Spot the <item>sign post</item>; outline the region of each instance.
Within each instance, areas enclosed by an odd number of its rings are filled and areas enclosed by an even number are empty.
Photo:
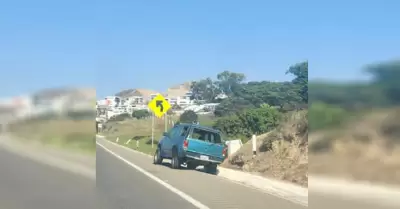
[[[165,122],[164,120],[165,124],[165,132],[169,131],[168,130],[168,114],[167,112],[164,116]]]
[[[166,125],[167,119],[167,114],[166,116],[167,111],[171,108],[171,106],[165,98],[160,94],[158,94],[153,100],[149,102],[148,106],[151,111],[152,109],[153,114],[152,119],[152,147],[154,147],[154,124],[155,117],[156,115],[159,119],[160,118],[164,115],[165,119],[165,132],[167,132],[167,123]]]
[[[154,146],[154,124],[155,120],[154,122],[155,118],[154,113],[152,115],[151,133],[151,141],[152,149]]]

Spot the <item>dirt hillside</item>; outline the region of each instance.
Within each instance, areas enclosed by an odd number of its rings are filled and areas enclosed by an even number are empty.
[[[230,168],[239,169],[247,172],[256,173],[263,176],[270,177],[291,182],[307,187],[308,185],[308,126],[307,111],[305,110],[292,112],[285,115],[279,127],[273,131],[259,136],[257,138],[258,152],[257,156],[253,158],[251,140],[247,143],[237,152],[223,163],[222,166]]]
[[[372,110],[366,115],[348,124],[339,130],[324,131],[310,135],[310,172],[312,173],[332,176],[350,179],[371,181],[392,184],[400,184],[400,108],[387,110]]]

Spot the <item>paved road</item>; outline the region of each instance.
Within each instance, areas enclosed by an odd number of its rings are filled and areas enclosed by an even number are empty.
[[[0,147],[0,208],[5,209],[61,209],[82,208],[87,209],[96,208],[95,183],[94,179],[87,178],[80,175],[75,174],[44,164],[32,160],[26,157],[20,156]]]
[[[197,171],[187,170],[174,170],[169,168],[169,166],[157,165],[152,165],[152,159],[146,156],[124,149],[102,139],[98,139],[98,143],[132,163],[138,166],[150,174],[158,178],[211,209],[223,209],[228,208],[245,209],[249,208],[256,209],[263,209],[267,208],[278,209],[304,209],[306,207],[259,191],[251,188],[240,185],[212,175]],[[97,145],[97,189],[99,200],[105,209],[134,208],[148,209],[161,208],[169,209],[176,208],[188,209],[197,208],[178,195],[136,169],[111,154],[101,147]]]

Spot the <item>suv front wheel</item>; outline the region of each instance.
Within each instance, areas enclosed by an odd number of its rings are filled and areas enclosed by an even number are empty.
[[[153,159],[153,163],[156,164],[161,164],[163,160],[162,156],[161,155],[160,148],[157,148],[157,149],[154,155]]]

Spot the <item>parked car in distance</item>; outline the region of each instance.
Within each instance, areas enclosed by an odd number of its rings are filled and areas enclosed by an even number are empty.
[[[173,128],[166,132],[160,141],[159,141],[157,149],[154,155],[154,164],[161,164],[164,159],[171,159],[171,167],[175,169],[180,168],[182,164],[186,164],[188,169],[194,169],[202,164],[208,173],[215,173],[217,170],[217,166],[223,162],[227,155],[227,147],[223,141],[220,132],[214,129],[196,124],[176,124]]]

